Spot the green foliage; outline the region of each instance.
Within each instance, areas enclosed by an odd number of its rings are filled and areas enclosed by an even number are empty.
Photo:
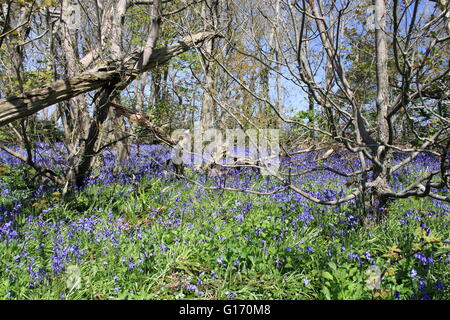
[[[394,299],[396,291],[402,299],[432,294],[434,299],[445,299],[448,295],[448,268],[439,263],[424,265],[413,255],[419,253],[434,259],[445,259],[449,247],[444,241],[449,238],[448,215],[440,213],[431,201],[420,199],[403,200],[391,209],[391,214],[385,224],[369,229],[345,222],[352,216],[357,216],[356,208],[346,204],[337,209],[305,205],[301,210],[292,202],[279,203],[272,198],[236,193],[204,193],[182,182],[169,182],[160,178],[145,179],[137,185],[94,185],[72,194],[70,201],[62,201],[60,192],[50,189],[37,197],[34,190],[22,182],[25,168],[13,172],[4,165],[0,169],[0,187],[12,186],[13,198],[21,199],[21,213],[14,219],[14,224],[24,229],[21,242],[0,242],[0,275],[3,280],[0,285],[0,297],[54,299],[177,299],[181,298],[224,299],[231,293],[236,293],[239,299]],[[84,254],[82,259],[73,258],[69,264],[79,266],[81,277],[81,288],[70,290],[66,287],[67,273],[54,275],[52,270],[57,250],[78,250]],[[367,270],[373,263],[384,272],[380,289],[370,289],[367,284]],[[41,283],[34,285],[29,269],[47,272]],[[9,210],[15,205],[11,197],[2,197],[0,205]],[[307,213],[312,214],[313,220],[302,220],[297,217]],[[436,290],[436,280],[446,284],[446,289]],[[421,217],[430,233],[417,221],[416,216]],[[47,224],[47,228],[36,228],[37,221]],[[417,272],[417,276],[411,277],[412,268]],[[190,290],[188,285],[196,285],[196,290]],[[27,221],[32,214],[35,218]]]

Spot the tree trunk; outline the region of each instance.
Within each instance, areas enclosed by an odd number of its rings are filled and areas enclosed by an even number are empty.
[[[201,32],[184,38],[171,45],[154,50],[149,59],[147,64],[140,70],[136,68],[136,63],[141,56],[141,53],[134,54],[126,58],[123,67],[112,61],[110,61],[98,67],[66,80],[59,80],[39,88],[0,100],[0,127],[9,123],[15,120],[23,118],[36,113],[42,109],[77,96],[80,94],[95,90],[107,86],[111,83],[121,80],[124,74],[133,77],[141,73],[149,70],[159,65],[167,63],[171,58],[180,54],[188,50],[193,46],[201,43],[216,36],[213,32]]]
[[[390,162],[390,153],[386,145],[391,143],[388,118],[388,89],[389,81],[388,77],[387,60],[386,21],[385,17],[386,11],[384,0],[374,0],[375,8],[376,29],[375,33],[376,49],[376,66],[377,88],[376,107],[377,105],[377,139],[378,145],[375,157],[378,163],[374,163],[373,189],[374,193],[374,206],[376,209],[378,219],[385,215],[387,203],[387,199],[383,195],[388,189],[388,185],[391,167]]]
[[[64,126],[65,145],[68,147],[69,153],[67,157],[70,169],[67,175],[69,180],[75,179],[75,172],[77,159],[76,158],[84,144],[88,128],[89,120],[89,115],[87,109],[86,101],[84,95],[78,95],[66,101],[65,111],[61,116],[66,118],[62,122]],[[79,22],[71,19],[71,14],[75,9],[71,0],[63,0],[61,13],[62,12],[60,28],[60,36],[65,66],[65,76],[69,79],[81,73],[81,68],[78,63],[79,57],[77,48],[78,44],[76,30],[80,29]]]
[[[214,73],[213,64],[210,57],[214,54],[215,48],[215,43],[213,38],[212,38],[205,41],[203,46],[204,56],[203,62],[204,64],[204,80],[203,87],[204,89],[201,112],[201,126],[203,131],[213,127],[213,114],[215,107],[215,102],[213,97],[214,87],[214,79],[213,77]],[[202,15],[205,22],[205,31],[215,27],[217,23],[218,1],[215,0],[203,3]]]

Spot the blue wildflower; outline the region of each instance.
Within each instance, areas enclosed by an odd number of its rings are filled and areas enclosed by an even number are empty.
[[[308,251],[310,253],[314,253],[314,250],[311,246],[307,246],[305,250],[308,254]]]
[[[188,284],[186,287],[186,289],[192,291],[196,291],[197,289],[196,285],[192,284]]]
[[[412,256],[417,259],[424,265],[428,264],[427,263],[427,259],[424,254],[420,253],[416,253]]]
[[[419,290],[421,291],[425,290],[425,281],[424,279],[420,279],[419,282]]]
[[[228,293],[227,297],[230,301],[231,300],[238,295],[237,294],[236,292],[233,292],[229,294]]]
[[[439,281],[436,281],[435,284],[436,290],[440,291],[444,289],[444,285]]]

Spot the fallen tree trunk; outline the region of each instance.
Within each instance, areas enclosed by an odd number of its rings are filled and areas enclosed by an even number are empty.
[[[114,108],[117,116],[121,116],[125,117],[129,119],[129,121],[137,123],[141,125],[150,129],[158,140],[162,141],[171,147],[177,146],[178,141],[173,140],[169,135],[165,133],[163,129],[152,123],[147,115],[141,112],[135,112],[121,105],[114,103],[110,102],[110,106]]]
[[[114,109],[117,116],[122,116],[128,118],[130,122],[134,122],[139,124],[150,129],[153,133],[157,139],[163,142],[171,148],[176,148],[178,141],[174,140],[170,135],[166,134],[162,128],[158,126],[151,122],[150,117],[144,113],[140,112],[135,112],[121,105],[116,104],[112,102],[108,104]],[[173,161],[170,157],[166,162],[166,166],[173,165],[175,177],[180,178],[184,176],[184,166],[183,162],[179,163],[177,161]]]
[[[64,80],[60,80],[25,93],[0,100],[0,126],[5,125],[15,120],[24,118],[52,105],[69,99],[83,93],[98,89],[112,83],[116,83],[127,77],[139,74],[166,63],[173,57],[185,52],[193,46],[201,43],[206,40],[218,36],[213,32],[202,32],[184,38],[179,40],[174,44],[170,45],[154,50],[150,57],[148,62],[142,69],[138,69],[137,64],[142,55],[142,52],[135,53],[122,61],[108,61],[100,66],[74,77]]]

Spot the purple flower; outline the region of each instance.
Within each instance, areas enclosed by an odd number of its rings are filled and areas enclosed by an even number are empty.
[[[437,280],[435,284],[436,290],[440,291],[444,289],[444,285],[440,282],[438,281]]]
[[[355,253],[352,252],[348,254],[348,258],[350,259],[354,259],[358,258],[358,255]]]
[[[197,287],[193,284],[188,284],[186,287],[186,289],[192,291],[196,291],[197,289]]]
[[[217,259],[217,263],[220,265],[224,264],[223,263],[222,257],[220,255]]]
[[[417,275],[417,271],[413,268],[411,271],[410,276],[413,280]]]
[[[327,256],[330,257],[332,256],[331,249],[333,248],[331,246],[327,248]]]
[[[238,295],[237,294],[236,292],[233,292],[229,294],[228,293],[227,297],[230,301],[231,300]]]
[[[426,265],[427,263],[427,259],[424,254],[420,253],[416,253],[412,256],[414,257],[420,261],[423,265]]]
[[[425,290],[425,281],[424,279],[420,279],[419,282],[419,290],[421,291]]]
[[[303,281],[304,286],[308,286],[309,285],[309,281],[307,277],[305,277]]]
[[[399,291],[396,290],[395,289],[394,294],[395,299],[400,300],[401,297]]]
[[[238,214],[240,215],[236,215],[235,218],[236,222],[240,223],[244,222],[244,215],[242,214]]]

